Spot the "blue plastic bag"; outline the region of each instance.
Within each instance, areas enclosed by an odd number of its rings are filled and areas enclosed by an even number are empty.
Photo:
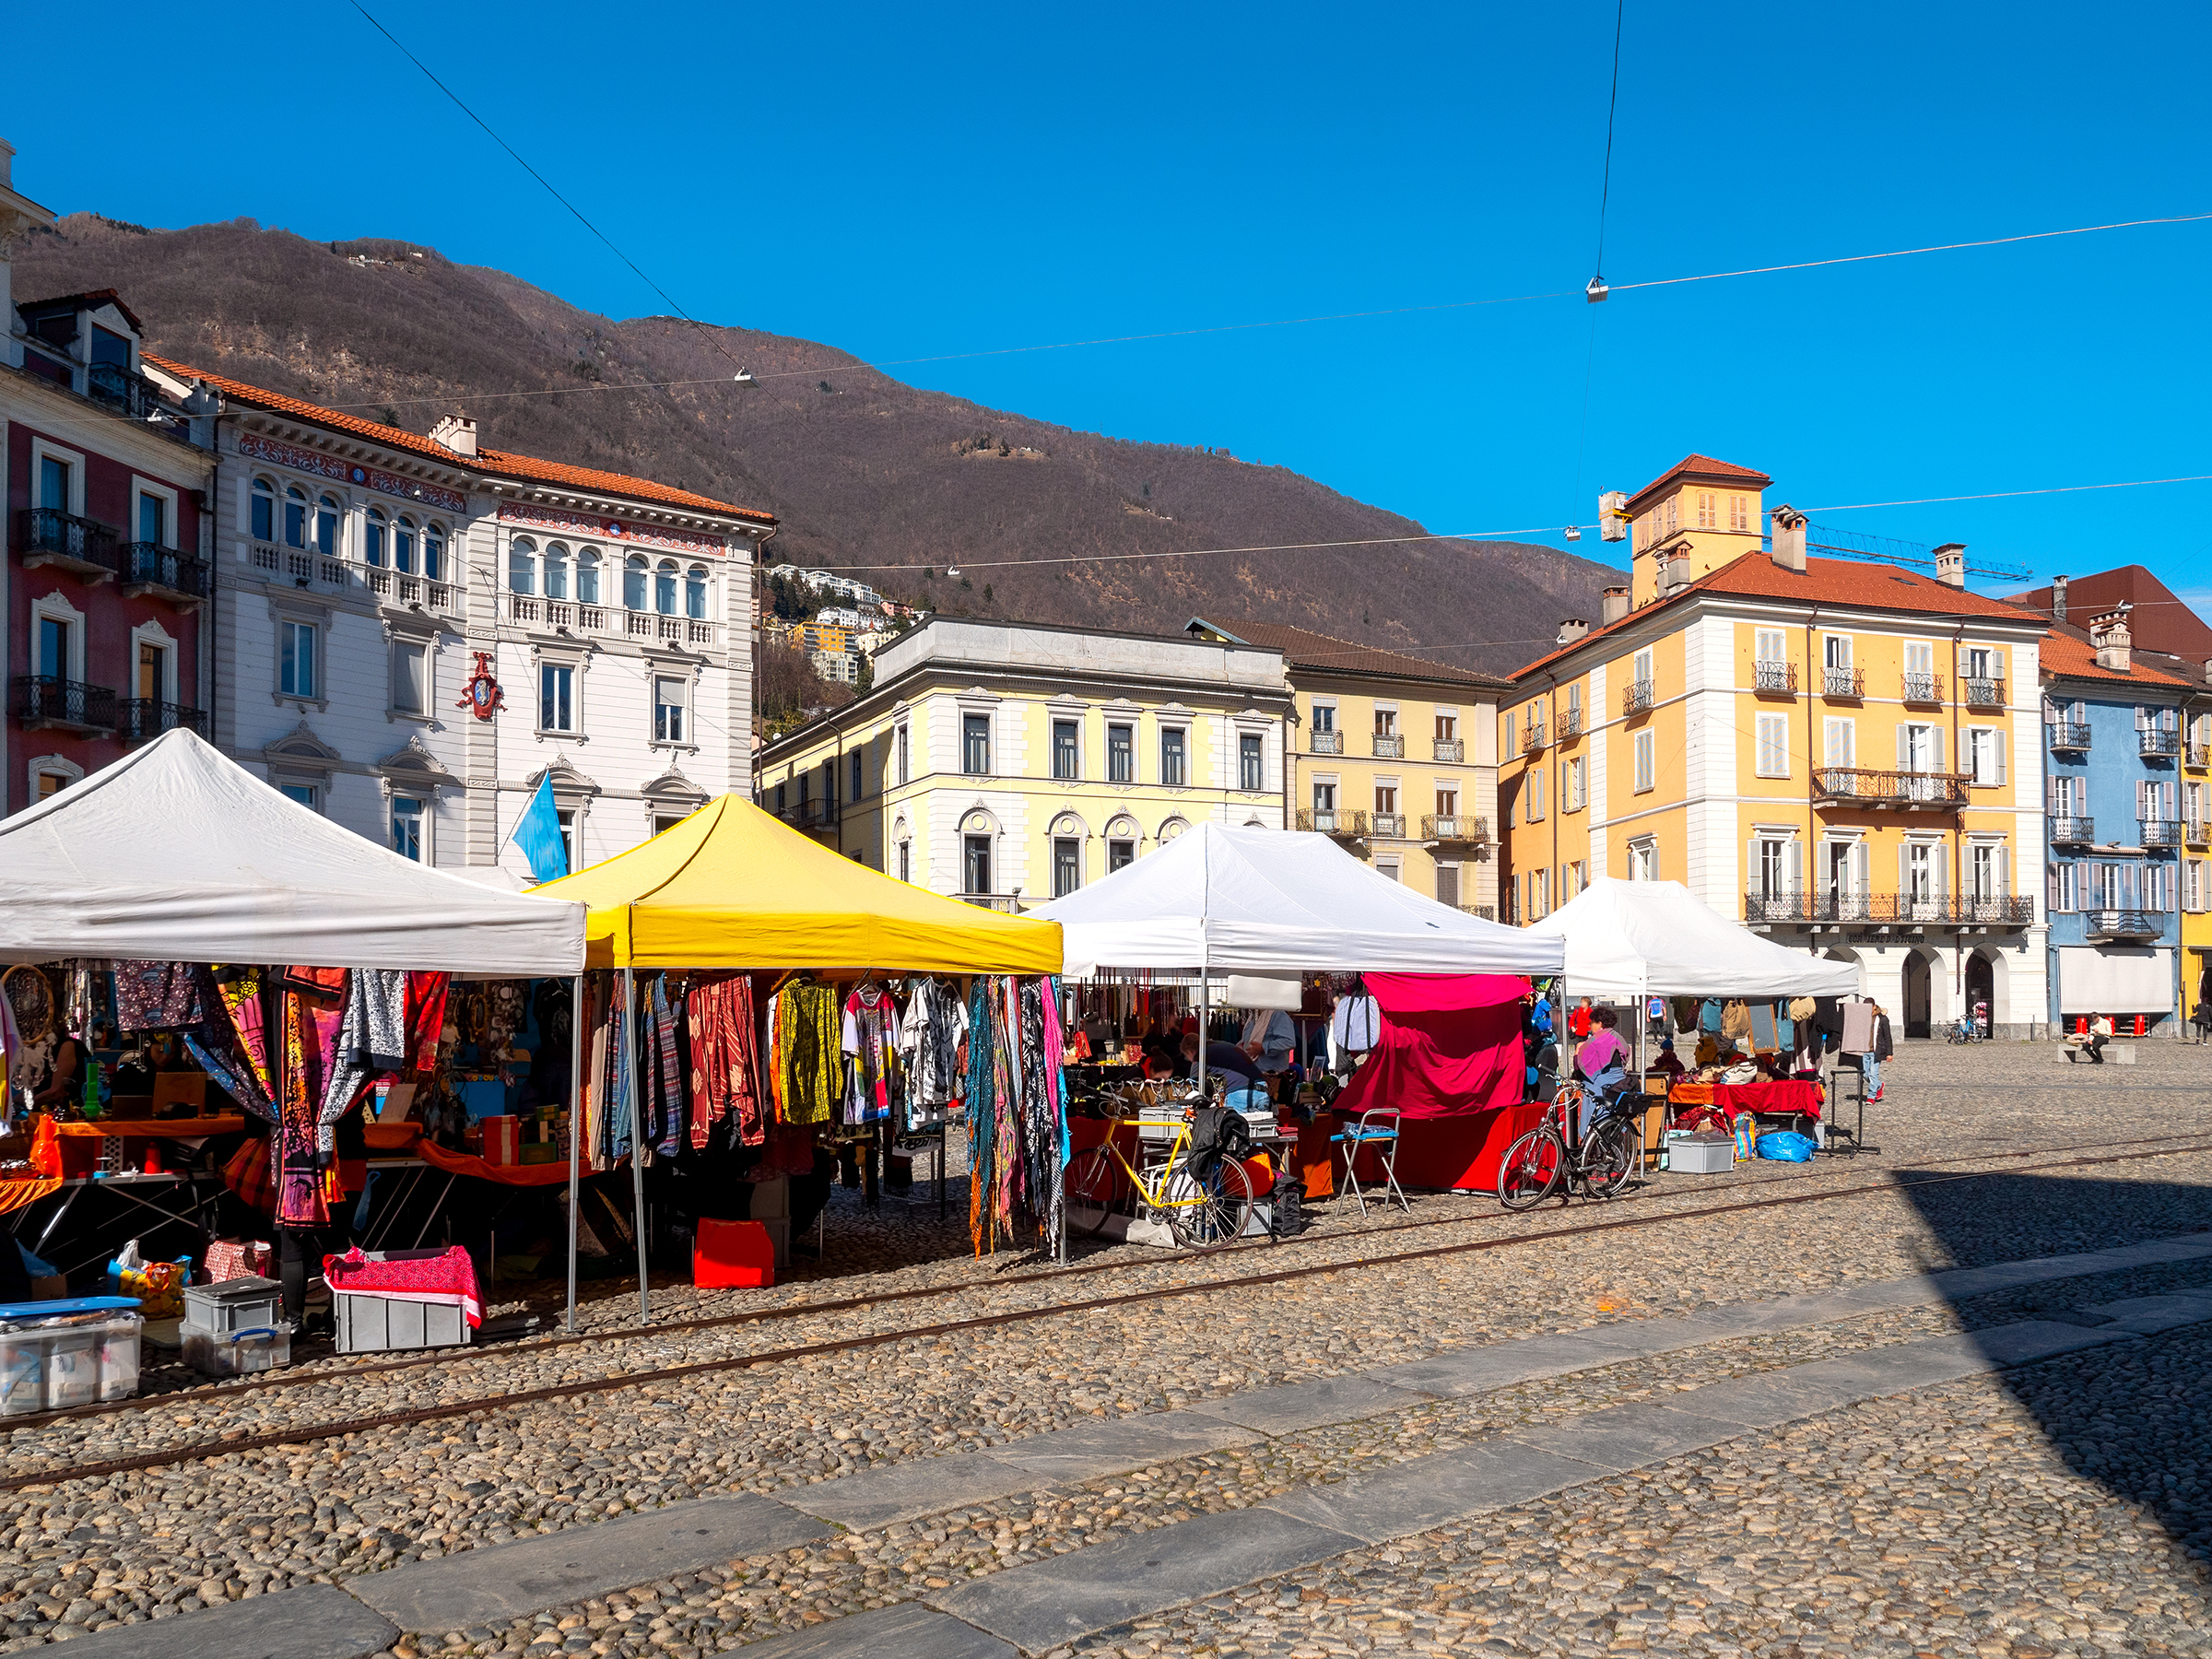
[[[1757,1155],[1761,1159],[1797,1162],[1811,1161],[1816,1148],[1814,1141],[1797,1132],[1779,1131],[1759,1135],[1755,1144]]]

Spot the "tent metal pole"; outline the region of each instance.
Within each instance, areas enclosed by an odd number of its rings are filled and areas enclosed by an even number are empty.
[[[1563,972],[1555,982],[1555,1087],[1563,1087],[1572,1074],[1573,1045],[1567,1017],[1567,996]],[[1579,1146],[1579,1121],[1576,1113],[1568,1112],[1564,1128],[1564,1137],[1571,1149]]]
[[[581,971],[572,982],[570,1107],[569,1111],[571,1144],[568,1196],[567,1331],[573,1334],[577,1328],[581,1140],[583,1132],[582,1017],[585,1006],[585,977]]]
[[[636,1048],[637,1011],[634,968],[623,968],[625,995],[623,1055],[629,1106],[634,1205],[634,1221],[639,1278],[640,1318],[650,1317],[648,1246],[642,1156],[641,1105],[640,1099]]]

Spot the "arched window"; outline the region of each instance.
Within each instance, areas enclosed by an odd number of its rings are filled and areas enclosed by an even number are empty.
[[[530,540],[518,538],[511,544],[509,563],[510,589],[513,594],[528,595],[535,593],[536,559],[535,546]]]
[[[655,572],[654,594],[654,608],[660,615],[674,616],[677,612],[677,566],[673,560],[662,559]]]
[[[253,479],[251,504],[251,535],[258,541],[273,543],[276,540],[276,494],[274,487],[268,479],[257,477]]]
[[[394,541],[394,568],[403,573],[414,573],[416,567],[417,529],[412,519],[402,515],[396,522]]]
[[[545,596],[550,600],[565,600],[569,595],[569,550],[562,543],[549,544],[545,555],[543,574]]]
[[[641,612],[647,608],[648,562],[641,555],[631,555],[625,562],[623,580],[623,603],[625,609]]]
[[[387,523],[384,513],[377,508],[370,507],[365,513],[362,560],[369,566],[381,567],[385,564]]]
[[[694,564],[687,571],[685,584],[686,616],[693,619],[705,619],[708,614],[708,574],[705,566]]]
[[[445,543],[445,530],[442,525],[433,523],[426,524],[423,534],[423,574],[431,581],[442,581],[442,555]]]
[[[577,559],[576,585],[577,598],[580,604],[595,606],[600,603],[600,571],[601,558],[597,548],[586,547],[580,550]]]
[[[325,495],[319,500],[316,516],[316,547],[318,551],[326,556],[336,557],[339,546],[339,528],[342,510],[332,497]]]
[[[308,501],[303,492],[296,487],[287,487],[284,507],[284,539],[287,546],[303,549],[307,546]]]

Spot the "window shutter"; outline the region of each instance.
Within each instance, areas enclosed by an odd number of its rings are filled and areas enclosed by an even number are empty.
[[[2045,775],[2045,807],[2047,813],[2057,815],[2060,811],[2059,799],[2060,781],[2056,776]]]
[[[1951,849],[1947,843],[1939,843],[1930,849],[1934,895],[1939,899],[1947,897],[1949,892],[1948,880],[1950,873]]]
[[[1853,843],[1850,866],[1854,896],[1864,899],[1868,892],[1870,884],[1870,854],[1867,842],[1862,841]]]
[[[1899,771],[1905,771],[1910,769],[1910,756],[1908,726],[1900,722],[1896,728],[1896,764]]]
[[[1898,868],[1899,876],[1897,890],[1900,902],[1911,893],[1910,846],[1909,842],[1900,841],[1898,848]]]
[[[2007,726],[1992,729],[1991,741],[1995,752],[1994,782],[2001,787],[2007,782],[2007,751],[2009,745],[2010,731]]]
[[[1992,651],[1989,654],[1989,677],[2002,680],[2005,673],[2003,651]]]
[[[2046,865],[2046,912],[2056,912],[2062,908],[2060,867],[2055,862]]]
[[[2008,845],[2000,844],[1996,851],[1997,896],[2007,896],[2011,895],[2010,852]]]
[[[2136,816],[2139,820],[2154,816],[2147,807],[2147,781],[2138,780],[2135,785],[2136,800]]]
[[[1790,888],[1793,896],[1801,894],[1804,889],[1804,843],[1793,839],[1788,844],[1788,870]]]
[[[1753,837],[1746,842],[1745,888],[1747,893],[1765,893],[1765,885],[1759,853],[1759,841]]]
[[[1931,731],[1933,761],[1932,770],[1937,772],[1946,771],[1945,734],[1941,727],[1932,727]]]

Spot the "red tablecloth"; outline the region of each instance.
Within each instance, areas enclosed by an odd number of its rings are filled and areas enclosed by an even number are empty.
[[[1772,1115],[1797,1114],[1818,1119],[1822,1114],[1822,1088],[1818,1082],[1810,1080],[1784,1080],[1745,1085],[1712,1084],[1678,1084],[1669,1096],[1675,1105],[1710,1104],[1733,1117],[1747,1112]]]
[[[1520,1135],[1537,1126],[1546,1110],[1540,1102],[1527,1102],[1459,1115],[1403,1122],[1395,1168],[1400,1186],[1407,1188],[1495,1190],[1503,1154]],[[1362,1183],[1382,1177],[1375,1153],[1362,1152],[1359,1171]]]

